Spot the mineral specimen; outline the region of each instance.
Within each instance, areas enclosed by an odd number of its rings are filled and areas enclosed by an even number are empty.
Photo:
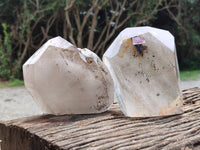
[[[103,57],[104,62],[108,68],[114,81],[115,91],[115,99],[117,99],[124,114],[131,117],[141,117],[160,116],[177,114],[182,112],[182,103],[181,94],[179,86],[179,75],[174,38],[168,31],[150,27],[137,27],[133,28],[127,28],[120,33],[105,53]]]
[[[114,92],[113,82],[109,72],[106,67],[96,54],[87,49],[81,49],[77,48],[67,41],[60,37],[56,37],[48,41],[23,65],[23,73],[24,77],[25,85],[28,90],[33,97],[35,101],[42,111],[46,113],[57,114],[81,114],[98,113],[106,111],[110,107],[113,102]]]

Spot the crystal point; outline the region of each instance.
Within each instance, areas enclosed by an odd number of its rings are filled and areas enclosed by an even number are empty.
[[[133,28],[127,28],[120,33],[105,53],[103,57],[103,60],[110,72],[114,81],[115,91],[115,98],[119,103],[121,108],[125,115],[132,117],[142,117],[161,116],[177,114],[182,112],[182,105],[181,94],[179,86],[179,75],[178,66],[174,41],[174,37],[168,31],[155,28],[147,27],[137,27]]]
[[[106,67],[96,54],[87,49],[81,49],[77,48],[67,41],[60,37],[56,37],[48,41],[31,57],[29,59],[23,66],[23,72],[25,84],[26,87],[42,111],[46,113],[57,114],[82,114],[97,113],[106,111],[110,106],[113,102],[113,82],[109,72]]]

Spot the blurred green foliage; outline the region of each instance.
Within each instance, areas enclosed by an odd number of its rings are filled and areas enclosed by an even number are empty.
[[[153,26],[160,27],[158,28],[163,28],[170,31],[175,37],[177,52],[178,56],[179,64],[181,70],[191,70],[200,69],[200,4],[198,0],[181,0],[177,1],[174,1],[173,5],[177,5],[177,7],[173,8],[170,9],[171,15],[165,10],[166,11],[161,11],[156,15],[157,19],[153,21]]]
[[[12,40],[11,42],[12,38],[12,33],[9,29],[9,25],[5,24],[7,23],[2,23],[3,33],[4,39],[2,40],[0,36],[0,77],[4,78],[8,78],[7,77],[12,75]]]
[[[70,41],[69,34],[70,36],[70,27],[66,20],[66,16],[65,12],[67,7],[74,1],[72,0],[57,0],[53,1],[47,0],[1,0],[0,3],[0,79],[11,80],[15,78],[22,79],[22,64],[45,42],[50,38],[60,35]],[[114,36],[110,39],[108,41],[103,49],[104,52],[106,49],[118,34],[122,30],[126,27],[133,26],[152,26],[168,30],[175,36],[178,59],[181,70],[192,69],[200,69],[200,4],[198,0],[161,0],[159,7],[155,7],[160,0],[145,0],[135,1],[137,4],[130,8],[132,9],[126,10],[134,0],[130,1],[127,0],[123,8],[126,13],[123,13],[119,22],[123,22],[123,19],[135,12],[139,10],[138,14],[130,17],[125,24],[116,30]],[[119,8],[122,6],[123,0],[114,0],[116,1],[109,0],[103,8],[99,12],[96,18],[98,24],[95,29],[94,43],[96,43],[105,26],[108,25],[105,20],[111,20],[113,12],[117,16],[119,12],[116,11],[117,4],[120,3]],[[72,31],[74,35],[75,43],[79,31],[74,18],[75,10],[78,7],[80,22],[82,22],[84,17],[91,7],[94,1],[90,0],[84,1],[80,0],[76,0],[69,12],[71,22],[73,30]],[[86,28],[83,29],[83,47],[87,47],[88,37],[87,31],[91,28],[93,12],[91,12],[86,24]],[[114,23],[117,21],[113,19],[110,29],[115,29]],[[98,6],[103,3],[103,0],[99,0]],[[101,42],[106,41],[103,37]]]

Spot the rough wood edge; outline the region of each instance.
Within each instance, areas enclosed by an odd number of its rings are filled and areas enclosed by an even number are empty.
[[[110,111],[101,114],[91,115],[64,115],[60,116],[48,115],[41,115],[8,121],[0,123],[0,138],[2,141],[2,150],[35,149],[83,149],[91,148],[110,149],[126,149],[138,148],[143,149],[147,148],[150,149],[159,149],[164,148],[168,145],[167,149],[183,149],[187,148],[194,149],[200,149],[200,88],[192,88],[183,90],[184,104],[184,112],[183,116],[179,115],[164,117],[142,118],[128,118],[123,116],[116,104],[114,104]],[[160,144],[150,136],[158,139],[159,135],[156,136],[147,128],[158,129],[153,126],[163,129],[167,128],[172,129],[177,133],[178,128],[172,126],[178,126],[183,127],[184,124],[187,125],[188,134],[194,135],[183,141],[178,141],[172,145],[170,141],[160,140],[160,142],[165,142]],[[144,146],[139,143],[132,144],[129,140],[133,138],[131,137],[140,138],[145,132],[141,130],[146,130],[150,137],[143,137]],[[119,128],[119,131],[123,129],[126,134],[123,136],[116,136],[111,130],[115,131],[115,128]],[[180,121],[181,124],[177,124],[176,120],[192,115],[184,120]],[[72,135],[71,137],[67,135],[63,137],[58,137],[61,132]],[[80,135],[87,137],[84,142],[78,139]],[[173,131],[171,134],[171,142],[175,142],[173,138]],[[136,129],[139,130],[141,135],[135,133]],[[169,137],[160,135],[163,138],[169,139]],[[92,139],[92,135],[96,135],[93,141]],[[151,142],[156,142],[152,144],[148,142],[152,138]],[[98,145],[103,141],[104,145]],[[113,146],[114,141],[116,146],[114,148]],[[102,138],[100,141],[97,137]],[[93,134],[92,128],[94,128],[94,132]],[[110,133],[106,133],[107,129]],[[126,131],[130,129],[130,133]],[[185,131],[182,133],[186,134],[187,132]],[[98,143],[94,141],[98,139]],[[116,138],[121,139],[121,142]],[[96,126],[100,128],[95,129]],[[106,139],[108,142],[104,143]],[[187,119],[191,119],[188,122]],[[109,145],[109,141],[112,143]],[[192,117],[194,117],[192,121]],[[101,134],[101,132],[105,134]]]

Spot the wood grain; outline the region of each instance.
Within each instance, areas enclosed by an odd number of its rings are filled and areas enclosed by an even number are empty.
[[[190,89],[183,90],[184,104],[184,113],[177,115],[164,117],[142,118],[131,118],[125,117],[120,110],[118,104],[114,104],[110,110],[104,113],[88,115],[61,115],[63,116],[47,115],[36,116],[25,118],[0,123],[0,137],[2,150],[30,150],[57,149],[108,149],[115,150],[128,149],[126,150],[135,149],[153,149],[151,150],[160,149],[177,149],[186,150],[193,149],[200,150],[200,88],[192,88]]]

